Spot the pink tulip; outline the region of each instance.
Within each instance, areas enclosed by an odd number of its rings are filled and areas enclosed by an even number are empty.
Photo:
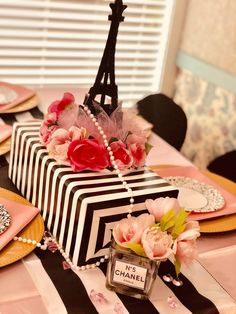
[[[190,265],[193,260],[197,257],[197,245],[195,240],[188,240],[186,241],[179,241],[177,244],[177,248],[176,255],[181,263],[185,264],[186,265]]]
[[[188,265],[193,261],[193,259],[197,257],[197,250],[196,239],[200,236],[199,227],[199,223],[196,221],[190,221],[186,223],[186,226],[184,232],[180,234],[177,238],[175,242],[175,253],[181,263]]]
[[[196,240],[200,235],[199,229],[200,231],[199,223],[196,221],[190,221],[186,223],[186,226],[184,232],[183,232],[178,236],[177,241],[177,242],[181,241]]]
[[[165,214],[172,209],[175,209],[177,213],[180,209],[180,207],[178,202],[176,198],[165,197],[161,197],[154,200],[148,199],[147,199],[145,203],[146,207],[150,213],[151,214],[155,216],[156,221],[160,221],[164,214]]]
[[[118,244],[124,247],[127,247],[126,243],[140,243],[143,231],[148,227],[153,224],[154,224],[155,220],[153,215],[145,214],[143,214],[138,217],[134,217],[126,218],[123,219],[117,223],[116,224],[113,229],[113,236],[117,244]]]
[[[171,247],[173,243],[172,236],[167,233],[165,230],[163,233],[159,227],[153,227],[151,228],[147,228],[143,233],[141,241],[144,249],[145,253],[149,259],[154,260],[160,260],[168,258],[173,252]]]

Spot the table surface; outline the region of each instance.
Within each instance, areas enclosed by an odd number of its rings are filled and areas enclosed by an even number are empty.
[[[0,289],[0,313],[67,313],[66,304],[62,302],[50,279],[45,272],[41,272],[43,258],[40,263],[40,260],[33,252],[29,256],[20,261],[6,267],[0,269],[1,282]],[[236,231],[214,234],[205,234],[200,237],[198,242],[199,252],[199,261],[207,270],[236,301],[236,290],[235,286],[236,278],[235,266],[236,260]],[[154,147],[148,157],[147,162],[148,165],[160,165],[167,164],[183,166],[193,166],[191,162],[189,161],[176,150],[155,134],[151,134],[150,141]],[[39,108],[44,112],[47,105],[55,99],[60,99],[64,90],[61,88],[42,88],[37,91],[41,101]],[[222,310],[222,313],[236,313],[236,305],[233,300],[229,296],[228,304],[228,308]],[[98,279],[96,283],[91,278],[92,284],[86,285],[86,291],[82,293],[80,297],[83,301],[83,293],[91,291],[90,287],[95,287],[99,290],[99,279],[100,273],[97,273]],[[31,112],[26,112],[15,115],[15,120],[22,121],[32,118]],[[84,90],[67,89],[75,94],[81,102],[84,97]],[[1,157],[0,172],[2,178],[4,167],[7,167],[7,155],[6,158]],[[95,308],[90,305],[85,309],[81,308],[79,313],[93,313]],[[90,274],[86,270],[85,274],[80,273],[80,284],[84,282],[86,276],[90,279]],[[111,300],[119,305],[120,298],[110,294]],[[65,281],[65,288],[72,289],[70,294],[73,294],[73,288]],[[6,187],[5,182],[1,177],[0,184],[2,187]],[[111,311],[103,307],[102,313],[111,313]],[[178,313],[191,313],[181,308]],[[68,275],[68,279],[72,283],[74,279],[72,275]],[[99,313],[100,303],[95,306]],[[128,313],[128,311],[123,309],[120,313]],[[163,308],[162,313],[170,313]],[[112,312],[119,313],[118,309]],[[42,253],[36,253],[39,257]],[[1,121],[5,121],[3,116]],[[236,194],[236,184],[235,186],[235,196]],[[45,264],[48,258],[45,258]],[[45,253],[46,255],[53,253]],[[75,309],[74,313],[77,313]]]

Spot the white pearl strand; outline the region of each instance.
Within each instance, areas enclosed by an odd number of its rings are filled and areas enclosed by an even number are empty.
[[[54,237],[48,232],[47,232],[50,236],[44,238],[44,244],[39,243],[35,240],[15,236],[13,241],[17,241],[25,243],[32,244],[41,249],[46,251],[48,242],[52,242],[55,243],[59,251],[69,265],[73,270],[84,270],[98,267],[102,263],[108,260],[109,256],[107,254],[97,262],[93,264],[89,264],[82,266],[78,266],[73,263],[68,255]],[[94,123],[103,139],[106,148],[108,152],[111,163],[117,175],[121,181],[124,187],[127,191],[130,197],[130,202],[127,217],[130,218],[134,204],[133,192],[124,178],[116,163],[114,155],[110,146],[108,142],[107,137],[102,128],[95,117],[87,106],[83,106],[84,111],[86,112]]]
[[[121,172],[116,163],[114,155],[110,146],[109,145],[106,134],[104,132],[102,128],[99,124],[93,113],[92,114],[90,110],[87,106],[83,106],[84,111],[86,112],[94,123],[103,139],[104,143],[105,146],[109,154],[109,157],[112,165],[117,175],[121,181],[124,187],[127,191],[128,192],[130,197],[130,201],[128,213],[127,217],[130,218],[134,204],[133,192],[131,188],[129,186],[127,182],[123,177],[123,176]]]
[[[45,236],[44,239],[44,244],[40,244],[42,243],[35,241],[37,240],[26,239],[28,238],[18,237],[16,236],[12,239],[15,241],[23,242],[24,243],[31,244],[43,250],[46,250],[49,242],[52,242],[56,244],[57,248],[66,261],[69,265],[71,269],[80,271],[83,270],[94,268],[98,267],[100,264],[105,262],[109,257],[110,256],[106,255],[97,262],[93,264],[89,264],[82,266],[78,266],[74,264],[73,263],[70,259],[69,255],[66,253],[62,247],[57,241],[50,233],[51,232],[46,231],[45,233],[46,233],[50,236]]]

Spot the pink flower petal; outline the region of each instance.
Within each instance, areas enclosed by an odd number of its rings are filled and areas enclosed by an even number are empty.
[[[176,301],[174,297],[170,296],[167,298],[167,300],[168,306],[172,309],[174,309],[178,307],[178,303]]]
[[[89,296],[90,298],[93,302],[97,302],[101,304],[105,304],[109,303],[108,301],[102,293],[95,291],[97,290],[92,289],[90,292]]]
[[[64,261],[62,262],[63,268],[64,270],[71,269],[71,267],[68,262]]]
[[[124,314],[124,308],[122,304],[118,302],[117,301],[114,308],[114,312],[118,314]]]

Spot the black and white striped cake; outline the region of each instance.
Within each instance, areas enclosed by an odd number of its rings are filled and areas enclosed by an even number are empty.
[[[127,216],[129,201],[129,196],[116,174],[107,170],[96,172],[87,171],[76,173],[68,166],[61,165],[48,155],[46,148],[40,143],[39,132],[40,122],[26,122],[22,123],[15,123],[13,128],[12,143],[9,170],[9,176],[23,196],[40,209],[47,227],[71,256],[74,263],[80,266],[94,262],[106,254],[111,238],[111,232],[114,222]],[[167,196],[176,197],[178,192],[163,179],[147,169],[128,171],[123,175],[132,189],[134,194],[135,205],[133,210],[134,215],[138,215],[144,211],[144,203],[147,198],[154,199],[161,196]]]

